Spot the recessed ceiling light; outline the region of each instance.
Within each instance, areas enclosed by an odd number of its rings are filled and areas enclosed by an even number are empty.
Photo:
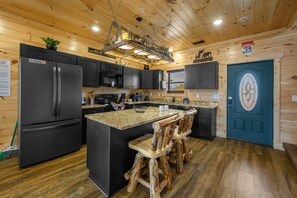
[[[171,48],[170,47],[168,51],[170,52],[173,52],[173,49]]]
[[[92,25],[92,30],[96,32],[97,32],[101,29],[97,26],[95,24],[93,27]]]
[[[213,24],[215,25],[219,25],[223,23],[223,20],[222,19],[218,19],[214,21]]]

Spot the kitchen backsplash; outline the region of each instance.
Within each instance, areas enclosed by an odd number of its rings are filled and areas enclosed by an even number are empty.
[[[219,102],[221,99],[221,94],[217,91],[219,90],[185,90],[184,93],[169,93],[168,94],[166,90],[147,90],[149,95],[151,99],[155,99],[159,100],[164,98],[169,101],[174,96],[176,101],[180,101],[184,98],[186,97],[190,99],[190,101],[200,101]],[[135,90],[131,89],[120,89],[108,87],[91,88],[87,87],[83,87],[83,93],[86,94],[91,93],[89,92],[94,92],[94,94],[118,94],[119,97],[122,93],[126,93],[128,99],[130,94],[135,93],[145,93],[146,90],[139,89]]]

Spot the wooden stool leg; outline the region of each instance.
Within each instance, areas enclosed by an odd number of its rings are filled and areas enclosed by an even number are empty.
[[[159,181],[158,164],[157,160],[152,158],[149,163],[150,179],[150,197],[153,198],[160,198]]]
[[[183,155],[181,141],[179,140],[177,141],[176,142],[176,170],[178,174],[181,174],[183,170]]]
[[[143,159],[144,157],[139,153],[137,153],[135,157],[134,163],[132,168],[131,175],[129,181],[129,185],[128,183],[127,190],[128,192],[132,192],[136,189],[138,181],[137,180],[140,176],[140,172],[142,167]]]
[[[163,171],[165,179],[167,180],[167,185],[165,186],[169,189],[171,189],[172,185],[172,177],[169,164],[168,163],[167,158],[166,156],[162,156],[161,158],[160,156],[160,165]]]
[[[190,152],[188,146],[187,140],[185,139],[183,139],[182,142],[183,146],[183,150],[185,154],[185,163],[188,163],[190,160]]]

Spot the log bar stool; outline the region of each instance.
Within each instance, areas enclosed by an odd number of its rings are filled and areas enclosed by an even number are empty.
[[[138,182],[150,189],[150,197],[156,198],[160,197],[160,193],[166,185],[169,190],[172,184],[172,178],[170,168],[166,156],[172,149],[173,145],[173,138],[174,132],[180,119],[178,115],[153,123],[154,134],[149,134],[141,137],[135,140],[129,142],[129,147],[134,150],[139,151],[136,155],[132,169],[125,174],[125,178],[130,180],[127,189],[128,192],[133,192],[136,188]],[[149,158],[149,167],[150,183],[140,176],[148,171],[144,169],[142,169],[144,166],[143,162],[144,158]],[[164,175],[164,180],[159,184],[159,173]],[[158,166],[157,158],[160,158],[160,164],[161,170]]]
[[[177,173],[181,174],[183,170],[183,166],[184,160],[187,164],[190,160],[190,152],[188,147],[188,143],[187,136],[191,133],[191,129],[193,124],[194,116],[197,112],[198,111],[194,108],[193,108],[181,114],[179,123],[178,124],[178,128],[175,130],[174,135],[175,151],[176,151],[175,155],[176,159],[176,169]]]

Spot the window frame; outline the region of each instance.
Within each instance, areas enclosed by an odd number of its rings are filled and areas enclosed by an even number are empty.
[[[167,71],[168,79],[167,77],[168,81],[168,84],[167,82],[168,88],[167,93],[184,93],[184,90],[180,91],[174,91],[170,90],[170,74],[179,72],[183,71],[184,72],[186,71],[183,69],[178,69],[176,70],[171,70]],[[176,83],[185,83],[185,81],[181,81],[183,82],[173,82]]]

